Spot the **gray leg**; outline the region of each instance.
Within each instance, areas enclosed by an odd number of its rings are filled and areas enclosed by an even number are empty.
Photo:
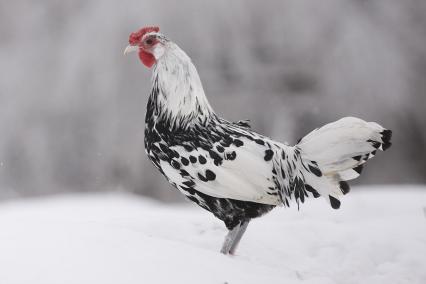
[[[236,237],[229,252],[230,254],[234,254],[239,243],[248,226],[248,224],[250,220],[246,220],[240,224],[240,227]]]
[[[242,222],[236,226],[236,227],[229,231],[226,237],[221,250],[221,253],[226,254],[234,254],[237,247],[241,239],[247,228],[248,224],[250,220],[249,219]]]

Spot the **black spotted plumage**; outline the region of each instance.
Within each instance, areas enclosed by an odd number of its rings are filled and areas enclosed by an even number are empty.
[[[216,174],[212,171],[209,169],[207,169],[206,172],[206,178],[211,181],[215,180],[216,176]]]
[[[225,159],[230,160],[234,160],[237,156],[236,152],[234,151],[230,152],[229,152],[225,154]]]
[[[216,148],[219,153],[223,153],[225,150],[225,148],[219,145],[217,145]]]
[[[183,157],[182,156],[181,161],[184,166],[188,166],[189,164],[189,160],[187,158]]]
[[[266,161],[270,161],[272,159],[274,152],[270,149],[266,149],[268,150],[265,150],[264,160]]]
[[[241,140],[237,139],[234,139],[233,142],[234,145],[238,147],[245,145],[244,144]]]
[[[191,155],[190,154],[189,159],[191,163],[196,163],[197,162],[197,158]]]
[[[155,110],[151,109],[155,103],[151,100],[148,103],[148,108],[146,120],[145,139],[145,145],[149,157],[157,167],[156,157],[162,156],[168,160],[173,168],[177,169],[181,168],[180,175],[188,178],[180,188],[187,197],[205,209],[209,210],[218,218],[225,222],[228,229],[232,229],[236,225],[242,220],[259,217],[273,209],[276,205],[271,205],[237,200],[226,198],[218,198],[207,195],[194,189],[196,185],[195,179],[205,183],[216,180],[216,175],[213,169],[207,169],[203,172],[199,172],[196,176],[192,176],[184,169],[192,164],[197,164],[204,165],[208,163],[208,158],[215,167],[220,166],[223,160],[231,161],[237,159],[237,154],[235,150],[228,150],[231,144],[238,148],[243,146],[244,142],[237,138],[238,137],[249,139],[260,145],[259,140],[262,138],[257,138],[238,132],[238,129],[247,127],[225,121],[213,116],[209,124],[203,125],[204,129],[196,128],[183,129],[173,128],[169,125],[167,120],[155,120],[153,116]],[[181,153],[180,164],[174,159],[176,155],[169,149],[175,146],[180,146],[191,155],[184,157],[184,153]],[[202,155],[196,156],[190,154],[197,149],[202,149],[206,151],[207,156]],[[151,99],[155,98],[155,94],[151,94]],[[215,141],[219,144],[213,145]],[[227,128],[228,125],[234,128]],[[211,139],[212,135],[216,139]],[[155,146],[159,143],[160,146]]]
[[[196,69],[189,57],[176,45],[159,32],[157,27],[148,27],[137,33],[143,42],[145,31],[151,31],[146,36],[157,39],[152,49],[143,51],[152,54],[155,60],[151,93],[148,101],[145,122],[145,146],[147,155],[154,165],[174,187],[181,191],[187,198],[210,212],[223,221],[229,230],[243,233],[250,219],[261,216],[280,204],[287,207],[294,201],[299,207],[308,198],[324,196],[334,210],[341,206],[340,196],[348,193],[350,189],[347,181],[358,177],[367,161],[376,155],[377,150],[385,150],[390,147],[392,132],[373,122],[367,122],[357,118],[347,117],[318,128],[303,137],[293,146],[281,143],[259,134],[252,130],[248,121],[229,122],[217,116],[208,102]],[[228,247],[225,242],[222,253],[232,253],[235,249],[234,245]],[[137,47],[144,50],[144,45],[138,43]],[[135,39],[132,35],[129,42],[133,43]],[[156,50],[157,45],[162,47]]]
[[[202,163],[202,165],[207,163],[207,161],[205,157],[201,155],[199,155],[198,159],[200,163],[201,165]]]
[[[321,178],[323,174],[316,161],[309,161],[303,162],[300,156],[300,149],[294,148],[293,152],[288,152],[268,139],[254,132],[244,125],[229,122],[220,118],[213,114],[209,119],[189,127],[172,124],[170,118],[158,119],[159,115],[154,112],[161,111],[155,103],[157,91],[154,87],[149,101],[146,118],[145,145],[149,156],[154,165],[159,168],[162,160],[170,163],[171,167],[179,171],[180,175],[185,179],[180,188],[192,201],[197,200],[197,204],[210,211],[217,217],[225,222],[228,228],[242,220],[261,216],[279,204],[269,204],[226,198],[220,198],[208,195],[197,190],[197,186],[203,183],[207,184],[218,179],[214,168],[220,168],[224,161],[230,162],[238,160],[238,151],[244,151],[246,146],[251,144],[261,148],[261,156],[264,162],[270,162],[275,159],[280,159],[282,166],[278,169],[272,166],[270,181],[272,185],[266,193],[271,196],[277,196],[284,206],[289,206],[291,199],[303,203],[308,196],[316,198],[320,196],[318,189],[306,182],[305,174],[310,174]],[[383,144],[390,143],[387,139],[391,135],[386,131],[383,135],[385,141],[367,141],[373,145],[373,152]],[[359,162],[352,170],[361,174],[364,160],[361,155],[353,156],[354,161]],[[340,207],[340,202],[337,196],[329,195],[328,199],[332,207],[336,209]],[[347,183],[339,180],[336,184],[344,195],[350,191]],[[200,167],[199,171],[192,174],[188,170],[192,167]],[[300,167],[304,169],[306,173],[300,172]],[[176,151],[181,146],[182,153]],[[198,154],[201,150],[205,154]],[[166,173],[162,172],[167,177]]]

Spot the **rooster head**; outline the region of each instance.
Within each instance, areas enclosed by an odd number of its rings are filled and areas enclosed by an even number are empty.
[[[130,34],[129,39],[129,44],[124,51],[124,55],[133,51],[138,51],[139,57],[143,64],[149,68],[153,66],[160,57],[164,54],[166,46],[168,40],[159,32],[159,27],[154,26],[144,27],[137,31]]]

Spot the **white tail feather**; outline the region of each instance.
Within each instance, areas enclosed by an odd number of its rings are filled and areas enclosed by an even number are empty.
[[[367,122],[357,118],[351,117],[346,117],[315,130],[304,137],[296,146],[300,149],[302,160],[307,161],[315,161],[323,175],[319,176],[307,170],[304,172],[305,180],[305,184],[309,185],[311,190],[315,190],[324,197],[331,203],[332,207],[337,209],[340,205],[339,196],[345,194],[349,191],[349,186],[345,181],[357,178],[360,174],[364,163],[375,155],[376,150],[386,150],[390,145],[391,131],[384,128],[378,124],[373,122]]]

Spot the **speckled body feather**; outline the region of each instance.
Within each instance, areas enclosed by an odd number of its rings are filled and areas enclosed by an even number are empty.
[[[225,163],[231,163],[238,158],[238,148],[245,146],[243,140],[248,140],[261,146],[265,146],[265,152],[268,148],[263,140],[250,131],[247,124],[241,123],[230,123],[219,118],[215,115],[211,115],[208,119],[200,120],[189,127],[184,123],[180,125],[172,125],[172,120],[167,118],[159,119],[156,113],[161,111],[156,104],[156,98],[159,94],[158,88],[153,88],[147,108],[145,136],[145,145],[148,156],[153,163],[172,185],[178,189],[190,200],[212,213],[218,218],[224,221],[230,230],[242,220],[258,217],[274,209],[274,205],[265,204],[228,198],[213,197],[196,189],[205,183],[209,183],[214,188],[218,184],[216,172]]]
[[[235,123],[229,122],[217,116],[208,102],[197,72],[189,57],[175,44],[159,34],[165,46],[155,65],[152,80],[153,84],[147,108],[145,135],[145,146],[148,157],[169,182],[188,198],[224,221],[230,230],[242,221],[261,216],[279,205],[290,206],[291,200],[295,200],[299,206],[306,198],[324,196],[334,209],[340,208],[339,196],[348,192],[349,187],[346,181],[358,177],[363,164],[376,153],[376,149],[384,150],[389,147],[391,132],[374,123],[366,122],[356,118],[345,118],[316,130],[306,136],[294,147],[274,141],[251,130],[247,122],[242,121]]]

